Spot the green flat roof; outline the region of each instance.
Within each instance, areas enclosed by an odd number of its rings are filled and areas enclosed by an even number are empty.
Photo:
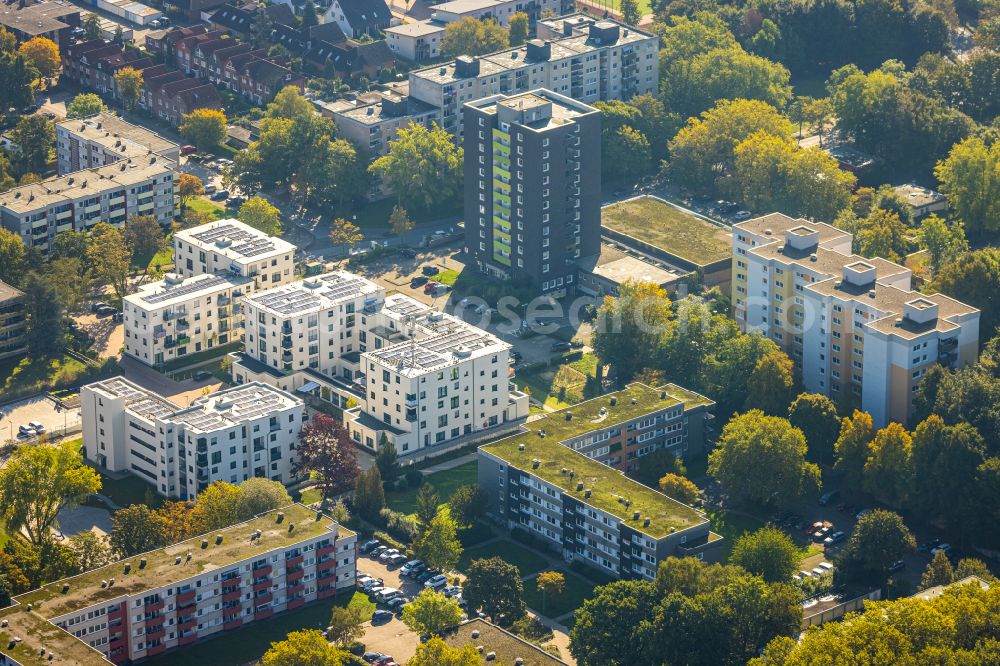
[[[49,622],[49,619],[146,590],[168,586],[205,572],[223,568],[274,549],[286,547],[331,531],[336,526],[338,538],[350,537],[355,534],[324,515],[318,521],[316,511],[300,504],[293,504],[258,516],[248,521],[202,535],[49,584],[15,597],[16,604],[0,611],[0,620],[8,620],[8,628],[0,631],[0,652],[13,656],[21,663],[34,663],[42,646],[59,656],[51,662],[39,657],[37,663],[95,664],[104,658],[102,654]],[[13,636],[21,637],[22,643],[8,652],[7,645]],[[258,529],[262,537],[251,542],[250,537]],[[116,580],[114,586],[102,586],[102,581]],[[130,574],[124,574],[124,563],[131,564]],[[216,537],[220,533],[223,537],[222,543],[216,546]],[[202,549],[202,539],[208,539],[208,546]],[[69,584],[69,590],[63,594],[63,584]],[[278,513],[283,513],[282,522],[277,521]],[[146,561],[145,567],[138,566],[144,557]],[[181,557],[181,564],[175,564],[176,557]]]
[[[656,389],[634,382],[623,390],[590,400],[526,424],[527,431],[481,447],[483,451],[496,456],[511,465],[561,488],[569,495],[584,503],[621,518],[630,527],[657,539],[707,522],[700,512],[630,478],[619,471],[594,460],[560,443],[598,428],[603,429],[627,422],[654,411],[684,403],[686,409],[713,404],[706,398],[671,384]],[[542,461],[537,469],[531,468],[535,459]],[[639,520],[632,520],[634,510],[640,512]],[[632,504],[627,508],[619,497],[629,500]],[[651,519],[648,528],[643,525],[645,518]],[[584,490],[576,490],[579,482],[584,484]],[[572,479],[563,469],[575,472]],[[572,420],[566,420],[566,412],[572,413]],[[589,489],[592,497],[586,499],[585,491]],[[611,405],[611,397],[616,398],[616,405]]]

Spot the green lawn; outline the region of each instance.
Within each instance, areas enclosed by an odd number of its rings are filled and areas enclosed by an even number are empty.
[[[460,274],[460,272],[452,269],[447,269],[440,272],[432,278],[440,284],[449,285],[454,285]]]
[[[228,216],[226,209],[205,198],[198,197],[194,197],[187,202],[187,207],[195,211],[211,215],[215,219],[220,219]]]
[[[737,538],[745,533],[755,531],[765,526],[764,522],[752,517],[723,511],[708,510],[707,515],[711,523],[711,529],[725,538],[725,551],[727,558],[731,552]]]
[[[324,600],[293,611],[279,614],[265,622],[255,623],[235,631],[227,633],[164,656],[147,660],[147,664],[158,666],[214,666],[256,663],[270,647],[271,643],[284,640],[290,632],[305,629],[324,630],[328,623],[333,607],[346,605],[359,607],[368,616],[376,608],[365,595],[355,591],[352,596],[345,594],[333,600]]]
[[[465,550],[459,562],[458,570],[465,570],[473,560],[499,557],[505,561],[518,567],[522,577],[544,570],[549,566],[546,559],[537,553],[512,541],[504,540],[499,540],[491,543]]]
[[[477,483],[477,461],[471,461],[454,468],[425,476],[424,481],[432,485],[437,492],[442,503],[446,502],[454,491],[460,486]],[[407,488],[403,490],[397,490],[386,494],[386,503],[389,508],[407,514],[413,514],[416,509],[417,488]]]
[[[515,383],[520,388],[528,387],[533,398],[554,409],[562,409],[585,400],[584,390],[588,374],[593,375],[596,368],[597,358],[592,355],[585,355],[581,359],[559,366],[550,366],[536,369],[518,370],[515,376]]]
[[[316,503],[322,500],[322,493],[317,487],[313,486],[302,491],[298,500],[296,500],[304,504],[311,504]]]
[[[203,363],[211,359],[220,359],[232,352],[241,350],[244,347],[242,342],[237,341],[229,343],[199,352],[186,354],[175,358],[165,363],[163,368],[164,372],[169,373],[174,369],[183,368]],[[204,370],[211,371],[211,368],[205,366]]]
[[[621,0],[585,0],[585,3],[600,10],[609,10],[617,12],[620,11]],[[652,11],[648,0],[638,0],[638,8],[641,15],[652,13]]]
[[[545,599],[543,604],[543,596],[536,586],[537,577],[524,582],[524,601],[531,608],[550,618],[556,618],[580,607],[586,599],[590,598],[596,585],[589,581],[575,574],[561,569],[557,570],[565,576],[566,582],[564,592],[558,597]]]
[[[34,358],[29,356],[17,362],[6,365],[0,370],[0,394],[7,396],[25,395],[50,389],[57,386],[71,384],[85,375],[87,368],[83,363],[68,356],[62,356],[43,358]]]
[[[173,248],[172,243],[168,238],[168,245],[162,250],[152,257],[147,266],[147,270],[150,274],[154,274],[159,270],[165,272],[173,267]]]
[[[697,265],[705,265],[725,259],[731,255],[731,234],[722,228],[703,221],[664,202],[650,197],[643,197],[613,204],[603,208],[601,213],[603,226],[627,235],[654,246]]]
[[[342,217],[363,228],[388,228],[390,215],[397,204],[396,200],[390,197],[379,201],[367,203],[360,207],[352,210],[337,210],[333,212],[333,217]],[[442,206],[426,211],[407,211],[411,219],[418,224],[450,217],[460,213],[460,206]]]

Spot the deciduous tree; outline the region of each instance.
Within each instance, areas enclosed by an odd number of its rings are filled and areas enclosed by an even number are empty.
[[[93,93],[82,93],[75,96],[71,102],[67,105],[67,118],[86,118],[107,111],[107,107],[99,96]],[[91,16],[97,16],[92,14]]]
[[[347,245],[351,251],[357,243],[361,241],[364,237],[359,227],[351,222],[343,218],[335,218],[331,224],[330,241],[335,245]]]
[[[399,201],[412,202],[415,207],[423,209],[454,201],[463,188],[463,150],[455,147],[452,136],[435,124],[430,128],[412,123],[406,128],[400,129],[395,140],[390,145],[389,153],[375,160],[368,169],[373,173],[380,174],[390,183]]]
[[[655,357],[673,316],[665,290],[654,284],[630,280],[621,284],[617,296],[606,296],[598,311],[597,320],[594,330],[592,344],[602,363],[613,366],[621,380],[627,381],[645,366],[646,360]]]
[[[439,496],[434,488],[431,484],[425,482],[420,487],[417,492],[415,499],[415,513],[421,532],[426,531],[438,513],[438,509],[441,502]]]
[[[147,506],[143,504],[134,504],[114,512],[112,519],[112,529],[109,536],[109,541],[112,549],[120,557],[127,557],[161,547],[167,543],[160,518]]]
[[[658,483],[659,487],[664,494],[684,504],[691,505],[698,500],[700,491],[696,485],[688,479],[677,474],[672,473],[668,473],[661,478]]]
[[[845,417],[841,422],[840,432],[835,445],[836,460],[835,468],[844,474],[845,485],[850,489],[860,490],[864,475],[864,468],[869,456],[870,446],[875,436],[875,431],[871,417],[868,413],[855,410],[851,417]]]
[[[335,645],[346,648],[364,636],[365,630],[364,623],[368,618],[364,617],[358,607],[350,606],[334,606],[327,628],[326,639]]]
[[[545,613],[547,603],[550,598],[555,599],[562,595],[565,590],[565,576],[561,572],[553,571],[548,571],[540,573],[536,578],[535,581],[536,588],[543,594],[543,605],[542,612]]]
[[[5,228],[0,228],[0,280],[16,286],[21,283],[25,250],[23,242],[20,236]]]
[[[266,116],[270,118],[281,118],[292,119],[302,116],[310,116],[316,113],[311,103],[304,97],[296,86],[285,86],[266,107]]]
[[[474,560],[468,568],[466,581],[463,587],[463,597],[468,603],[470,609],[481,609],[497,623],[506,626],[521,618],[525,612],[523,597],[523,586],[518,568],[498,557]]]
[[[299,476],[306,472],[316,472],[318,485],[325,498],[351,487],[360,474],[356,454],[348,432],[341,422],[324,414],[316,414],[302,429],[299,436],[300,442],[295,474]]]
[[[461,526],[466,527],[470,526],[484,514],[487,506],[488,500],[484,491],[476,484],[468,484],[459,487],[453,492],[448,501],[449,515]]]
[[[21,118],[11,133],[11,139],[20,147],[15,156],[14,163],[20,175],[31,173],[42,173],[46,170],[50,154],[55,146],[55,129],[53,123],[41,115],[28,115]]]
[[[28,344],[33,356],[44,358],[63,350],[65,328],[63,318],[63,309],[56,290],[51,280],[35,271],[30,271],[24,278],[22,286],[25,294],[25,309],[28,327]]]
[[[481,21],[472,17],[465,17],[447,24],[441,42],[441,52],[446,55],[453,56],[469,55],[474,56],[495,52],[507,47],[509,43],[507,32],[494,20]]]
[[[952,263],[968,251],[969,247],[964,231],[964,227],[959,220],[949,224],[936,215],[932,214],[920,222],[919,241],[921,249],[927,250],[931,271],[936,274],[943,265]]]
[[[769,583],[790,581],[800,559],[799,549],[785,533],[778,529],[766,527],[751,533],[745,533],[736,540],[728,562],[742,567],[751,573],[760,576]]]
[[[833,461],[834,447],[839,434],[841,425],[835,405],[829,398],[821,394],[811,393],[801,393],[789,406],[788,417],[791,424],[803,432],[808,446],[807,456],[811,461],[821,464]]]
[[[749,380],[749,389],[745,409],[758,409],[771,416],[786,415],[791,398],[793,383],[791,360],[782,351],[775,351],[767,354],[759,360]]]
[[[508,34],[510,46],[519,46],[527,41],[529,34],[529,16],[523,10],[512,14],[508,22]]]
[[[51,39],[39,36],[30,39],[21,44],[17,52],[35,67],[44,79],[51,79],[58,73],[61,63],[59,48]]]
[[[637,0],[622,0],[620,4],[620,9],[623,22],[633,26],[637,25],[641,18],[641,14]]]
[[[375,462],[379,469],[382,479],[387,483],[393,483],[398,477],[400,473],[400,469],[398,461],[398,454],[395,445],[383,434],[379,441],[375,458]]]
[[[938,551],[931,559],[921,577],[920,585],[920,589],[925,589],[936,586],[943,586],[950,585],[955,579],[955,571],[947,555],[944,551]]]
[[[817,465],[805,461],[806,443],[802,432],[791,426],[787,419],[769,416],[758,410],[751,410],[732,419],[724,428],[717,447],[710,455],[708,470],[737,502],[754,501],[773,506],[790,506],[805,495],[816,492],[820,485],[820,473]]]
[[[415,655],[407,662],[407,666],[479,666],[482,662],[482,657],[473,645],[469,644],[462,647],[452,647],[439,637],[434,637],[417,647]]]
[[[410,218],[405,209],[398,205],[394,207],[389,219],[390,227],[392,231],[395,235],[400,236],[413,230],[415,225],[412,219]]]
[[[153,215],[133,215],[127,219],[124,234],[126,242],[132,250],[133,259],[138,265],[143,267],[147,266],[152,258],[162,250],[167,249],[167,240],[161,226]]]
[[[842,560],[852,574],[859,578],[875,582],[883,582],[891,565],[915,548],[915,540],[898,514],[880,509],[875,509],[862,517],[857,523],[842,556]]]
[[[261,666],[341,666],[349,655],[329,644],[326,639],[319,630],[301,630],[290,632],[285,640],[272,643],[271,646],[261,659]]]
[[[203,181],[198,177],[192,174],[184,173],[179,175],[177,180],[180,205],[182,211],[186,210],[188,202],[194,197],[199,196],[205,193]]]
[[[125,66],[117,71],[114,75],[115,83],[123,104],[123,108],[127,111],[133,110],[140,97],[144,83],[143,72],[130,66]]]
[[[990,147],[979,137],[971,137],[953,146],[947,157],[936,166],[935,171],[941,192],[947,196],[952,210],[965,225],[966,230],[974,236],[1000,230],[1000,143],[994,142]]]
[[[85,530],[69,538],[68,542],[70,547],[76,555],[81,571],[87,571],[104,566],[115,560],[107,536],[101,535],[92,530]]]
[[[133,255],[123,233],[106,222],[101,222],[94,226],[89,239],[87,250],[88,263],[92,266],[95,278],[100,284],[109,284],[118,298],[123,298],[128,292],[128,277],[131,267]]]
[[[943,265],[935,276],[932,288],[959,300],[980,310],[980,330],[988,333],[996,330],[1000,323],[1000,248],[986,247],[963,254],[953,262]],[[983,178],[990,177],[984,173]]]
[[[377,466],[373,466],[357,476],[353,501],[354,507],[361,516],[369,520],[375,519],[385,505],[385,496],[381,476]]]
[[[457,565],[463,551],[461,544],[457,538],[457,526],[454,520],[442,511],[438,513],[420,537],[416,545],[416,555],[426,563],[429,568],[445,571],[451,570]]]
[[[238,220],[271,236],[277,236],[282,232],[281,211],[267,200],[258,195],[251,198],[241,205],[237,215]]]
[[[227,126],[227,119],[225,113],[217,109],[199,108],[183,116],[183,122],[179,128],[181,135],[187,140],[195,145],[201,150],[209,150],[220,145],[225,141]]]
[[[457,601],[433,590],[425,588],[417,597],[403,607],[402,621],[410,629],[418,634],[426,634],[437,633],[444,629],[458,625],[461,621],[463,612]]]
[[[865,490],[882,501],[893,506],[900,507],[906,500],[912,484],[913,471],[911,458],[912,448],[912,438],[900,423],[890,423],[887,427],[878,431],[869,447],[869,456],[864,468],[863,486]]]

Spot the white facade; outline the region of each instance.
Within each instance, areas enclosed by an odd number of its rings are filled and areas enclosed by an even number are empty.
[[[148,365],[157,366],[189,354],[201,352],[239,340],[242,333],[242,320],[239,302],[241,297],[253,289],[252,279],[224,275],[200,275],[184,279],[176,275],[167,275],[163,280],[145,285],[123,299],[125,334],[125,353]]]
[[[127,471],[152,484],[160,495],[183,500],[192,499],[211,482],[222,481],[237,484],[254,477],[268,478],[287,484],[296,480],[294,451],[303,422],[304,406],[300,399],[266,384],[252,383],[216,392],[196,399],[185,409],[120,377],[85,385],[81,391],[84,451],[87,458],[112,471]]]
[[[905,422],[910,415],[913,395],[926,369],[935,363],[957,368],[977,360],[980,311],[941,294],[924,295],[911,289],[911,270],[881,258],[868,259],[851,254],[852,236],[829,225],[793,219],[777,213],[733,225],[733,305],[735,318],[743,331],[757,330],[778,343],[801,368],[803,383],[808,391],[821,393],[839,402],[856,404],[869,413],[879,428],[891,421]]]
[[[232,370],[236,382],[263,381],[288,390],[311,392],[345,409],[345,421],[355,442],[373,450],[384,433],[403,456],[431,446],[454,442],[459,438],[514,424],[527,415],[527,397],[512,389],[507,378],[510,345],[480,329],[402,295],[385,296],[384,288],[354,274],[338,271],[244,298],[246,353],[235,357]]]
[[[168,225],[173,220],[177,204],[176,183],[177,163],[154,154],[145,157],[126,159],[105,166],[81,170],[35,183],[14,188],[0,194],[0,223],[9,230],[19,235],[26,246],[47,252],[57,234],[66,231],[87,231],[103,220],[121,229],[132,215],[152,215],[162,225]]]
[[[105,112],[83,119],[67,119],[56,124],[57,167],[60,174],[66,174],[78,170],[104,166],[126,159],[158,155],[175,162],[179,160],[179,145],[166,139],[147,129],[133,125],[110,113]]]
[[[224,219],[177,232],[174,237],[174,250],[175,270],[179,275],[187,277],[205,274],[220,274],[225,273],[253,279],[255,289],[266,289],[289,283],[296,279],[294,263],[295,246],[279,238],[268,235],[235,219]]]

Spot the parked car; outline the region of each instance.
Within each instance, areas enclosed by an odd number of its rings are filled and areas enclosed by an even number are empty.
[[[429,281],[428,277],[422,275],[420,276],[416,276],[412,279],[410,284],[411,288],[418,288],[424,285]]]
[[[196,147],[192,145],[185,145],[180,148],[180,155],[185,156],[190,155],[196,152]]]
[[[230,196],[226,201],[226,206],[232,208],[237,208],[247,201],[246,197],[237,195],[235,196]]]
[[[438,573],[428,569],[420,573],[415,577],[415,580],[422,584]]]
[[[44,433],[46,429],[40,422],[34,421],[30,421],[28,426],[38,434]]]
[[[227,199],[230,195],[228,190],[222,189],[224,190],[219,190],[212,194],[211,193],[210,199],[214,201],[222,201]]]
[[[421,269],[422,274],[426,276],[433,276],[439,274],[440,270],[437,266],[429,265],[427,266],[423,266]]]
[[[409,257],[407,258],[412,258],[416,257],[417,253],[415,249],[406,247],[398,250],[398,253],[402,256]]]
[[[838,498],[840,494],[839,490],[832,490],[825,493],[820,497],[818,502],[820,506],[825,506]]]
[[[391,621],[395,615],[393,613],[387,610],[379,609],[374,612],[372,616],[372,622],[374,623]],[[374,662],[378,664],[384,663],[381,661]]]
[[[377,666],[386,666],[390,663],[394,661],[393,657],[389,655],[382,655],[373,662]]]
[[[381,603],[383,604],[403,594],[399,589],[391,587],[385,587],[374,595],[376,603]]]
[[[512,350],[508,356],[515,362],[519,362],[523,359],[523,355],[517,350]]]
[[[437,574],[430,578],[424,583],[425,587],[438,591],[447,585],[448,581],[446,576],[442,574]]]
[[[377,559],[380,554],[385,551],[388,550],[388,546],[383,545],[379,545],[369,551],[370,555],[373,559]]]
[[[918,548],[918,552],[929,552],[941,543],[940,539],[934,538],[922,544]]]
[[[828,546],[837,543],[841,541],[845,538],[845,533],[842,531],[836,531],[831,534],[824,539],[823,538],[823,543]]]
[[[214,184],[208,184],[203,187],[205,194],[212,195],[215,191],[216,193],[217,188]]]
[[[366,542],[359,548],[362,553],[367,553],[380,545],[380,541],[376,539],[373,539]]]
[[[90,309],[92,313],[97,313],[102,308],[110,308],[111,306],[106,303],[102,302],[96,302],[91,305]]]
[[[206,380],[212,377],[211,373],[207,371],[202,370],[194,372],[191,378],[197,381],[201,381]]]
[[[898,560],[891,565],[888,569],[889,573],[895,573],[904,569],[905,569],[905,562],[902,560]]]
[[[361,658],[366,662],[370,663],[374,663],[378,659],[386,655],[382,653],[378,652],[365,652]]]
[[[855,519],[859,521],[866,515],[873,510],[869,508],[864,508],[857,512]]]
[[[378,560],[383,563],[388,561],[392,556],[399,554],[399,550],[394,548],[390,549],[387,549],[378,554]]]
[[[418,559],[410,560],[403,565],[400,571],[400,576],[408,577],[423,570],[425,567],[424,563]]]
[[[402,608],[402,607],[408,603],[408,600],[403,596],[398,596],[391,599],[385,604],[388,609],[393,612],[399,612]]]
[[[388,564],[391,566],[397,566],[407,561],[406,556],[400,553],[398,553],[391,556],[388,560]]]
[[[442,591],[445,596],[449,598],[460,596],[462,592],[461,586],[455,585],[447,585]]]
[[[439,284],[435,281],[431,280],[426,282],[424,286],[423,290],[425,294],[430,294],[433,290]]]
[[[936,555],[939,552],[943,552],[946,556],[950,556],[952,549],[949,543],[943,543],[932,548],[930,552],[932,556]]]
[[[37,434],[36,431],[29,426],[25,424],[19,426],[19,437],[33,437]]]
[[[553,342],[550,348],[551,352],[560,352],[569,351],[571,348],[569,342]]]
[[[734,215],[734,219],[737,221],[743,221],[749,219],[752,215],[749,211],[741,210]]]

